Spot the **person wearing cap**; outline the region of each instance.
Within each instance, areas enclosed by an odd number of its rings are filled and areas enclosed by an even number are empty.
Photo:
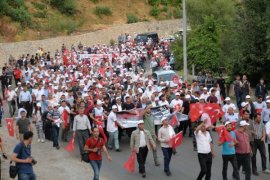
[[[229,107],[227,111],[227,113],[225,113],[224,118],[224,122],[226,122],[237,123],[239,119],[238,113],[235,113],[233,107]]]
[[[261,114],[257,113],[255,116],[255,121],[254,125],[255,133],[254,143],[252,159],[252,171],[254,175],[258,175],[256,161],[257,150],[259,150],[261,158],[262,168],[262,172],[265,173],[270,174],[270,172],[266,167],[266,154],[265,141],[266,135],[265,126],[261,121]]]
[[[70,125],[70,115],[71,111],[65,100],[63,100],[61,101],[61,105],[58,109],[58,110],[61,115],[61,118],[63,122],[64,122],[63,124],[62,129],[62,133],[61,137],[62,141],[68,142],[66,141],[68,141],[67,138]],[[66,121],[62,118],[63,116],[63,114],[65,110],[68,115],[67,122],[65,122],[63,121]]]
[[[17,96],[14,90],[13,90],[11,85],[9,85],[8,88],[7,99],[9,110],[10,117],[13,117],[15,113],[16,109],[16,104],[15,97]]]
[[[176,111],[181,111],[181,108],[183,104],[183,102],[180,98],[180,93],[176,92],[175,94],[175,98],[171,101],[170,106],[170,108],[173,108],[175,112]]]
[[[156,144],[157,137],[155,131],[155,127],[154,120],[152,114],[152,110],[151,112],[152,105],[151,104],[147,105],[144,109],[143,116],[144,125],[145,129],[149,131],[152,137],[152,138]],[[157,151],[155,148],[153,151],[153,157],[155,165],[155,166],[159,166],[160,164],[158,160]]]
[[[241,108],[239,112],[239,115],[241,119],[244,113],[244,111],[246,111],[247,110],[248,112],[248,107],[249,103],[245,102],[242,102],[241,104]]]
[[[235,132],[236,138],[237,143],[235,147],[237,160],[238,167],[238,171],[243,165],[243,169],[242,169],[245,173],[245,180],[250,180],[251,178],[251,160],[252,150],[249,141],[249,136],[246,132],[246,130],[249,125],[245,120],[241,120],[238,128]]]
[[[267,99],[266,102],[266,108],[263,109],[261,114],[262,116],[262,120],[265,125],[268,121],[269,123],[270,117],[270,99]]]
[[[255,111],[255,113],[261,113],[263,109],[265,109],[267,107],[265,101],[264,103],[263,98],[260,94],[257,98],[257,101],[253,102],[254,107]]]
[[[266,86],[263,78],[261,78],[259,83],[256,85],[255,90],[255,97],[259,98],[257,97],[261,96],[263,101],[265,101],[266,97],[268,94],[267,88]]]
[[[60,126],[59,122],[60,124],[60,119],[61,115],[59,111],[58,112],[58,108],[59,104],[58,103],[54,103],[53,105],[53,109],[49,112],[48,111],[47,118],[50,122],[51,120],[51,136],[53,143],[53,147],[54,147],[58,150],[60,149],[59,142],[58,143],[59,133]]]
[[[24,86],[23,91],[20,92],[19,99],[20,106],[25,108],[27,111],[27,117],[29,117],[29,114],[31,109],[32,97],[27,87],[28,86]]]
[[[36,126],[37,133],[38,137],[38,142],[40,142],[44,143],[45,142],[44,138],[45,140],[45,135],[43,129],[42,113],[41,110],[41,104],[40,102],[38,103],[37,104],[35,111],[33,115],[33,122]]]
[[[237,180],[240,180],[238,168],[237,163],[235,148],[235,145],[238,143],[235,141],[231,141],[227,142],[218,142],[219,147],[220,146],[222,145],[222,154],[223,164],[223,168],[222,172],[223,180],[227,180],[227,175],[228,163],[230,162],[233,168],[233,178]],[[225,123],[225,127],[228,132],[229,132],[233,139],[236,139],[236,136],[234,131],[232,131],[232,125],[230,121],[226,121]]]
[[[118,139],[119,133],[118,128],[120,127],[122,130],[123,128],[119,123],[117,120],[116,113],[118,110],[116,105],[114,105],[113,104],[112,109],[108,116],[107,125],[107,131],[109,135],[108,144],[108,149],[110,149],[110,151],[113,147],[113,143],[114,141],[114,145],[116,152],[120,152],[121,150],[120,151],[119,141],[119,137]]]
[[[194,133],[196,140],[197,144],[197,148],[198,158],[201,170],[197,178],[197,180],[202,180],[205,175],[205,180],[209,180],[211,179],[211,175],[212,159],[214,155],[214,150],[211,136],[209,132],[210,131],[207,131],[205,124],[205,122],[202,122],[196,129]]]
[[[189,128],[189,137],[192,137],[192,133],[194,133],[192,131],[190,119],[183,121],[180,123],[179,129],[179,133],[181,131],[183,131],[183,136],[185,136],[188,126]],[[185,102],[184,100],[183,106],[181,110],[183,114],[188,115],[189,115],[191,101],[191,97],[190,95],[186,95],[185,98]]]
[[[207,97],[208,99],[209,95],[208,91],[206,87],[204,87],[203,90],[203,92],[200,96],[200,98],[204,98],[205,100],[206,103],[207,101]]]
[[[25,109],[21,109],[20,113],[20,117],[17,119],[16,126],[15,130],[16,138],[21,141],[23,140],[23,135],[25,132],[32,131],[32,125],[30,119],[29,120],[26,116],[27,112]]]
[[[231,107],[232,107],[235,112],[236,108],[235,103],[234,105],[231,101],[231,98],[230,97],[226,97],[225,99],[225,103],[227,103],[223,105],[222,109],[224,113],[228,113],[227,112],[230,106]]]
[[[148,152],[148,150],[154,149],[153,150],[157,149],[156,148],[156,145],[149,131],[144,128],[144,122],[143,120],[139,120],[138,123],[138,128],[134,131],[132,132],[130,142],[130,146],[131,150],[136,152],[137,156],[137,161],[139,165],[139,173],[143,175],[141,176],[144,178],[146,177],[145,164]]]
[[[158,131],[158,140],[160,141],[160,145],[163,153],[164,159],[164,172],[165,172],[167,176],[171,176],[170,165],[171,158],[172,156],[173,150],[170,144],[170,140],[175,134],[174,130],[172,126],[168,124],[168,120],[167,117],[163,117],[161,120],[162,126]]]
[[[267,141],[266,141],[268,145],[268,150],[269,156],[268,154],[269,160],[269,164],[270,162],[270,121],[269,121],[265,124],[265,128]]]
[[[250,113],[250,119],[254,119],[254,117],[256,112],[255,111],[255,107],[250,95],[246,95],[245,102],[249,104],[248,105],[247,109]]]
[[[158,103],[159,106],[166,106],[167,108],[171,107],[169,105],[169,103],[166,99],[166,96],[167,95],[163,94],[158,98],[160,99]]]

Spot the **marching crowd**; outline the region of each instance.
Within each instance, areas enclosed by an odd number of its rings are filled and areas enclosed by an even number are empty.
[[[14,119],[16,137],[20,142],[14,149],[10,159],[16,163],[19,180],[32,180],[36,179],[32,166],[36,161],[31,156],[31,144],[34,131],[39,143],[52,140],[52,146],[59,150],[59,134],[62,141],[66,142],[73,138],[77,141],[80,151],[81,159],[90,163],[94,173],[94,180],[98,180],[102,158],[102,152],[106,153],[108,160],[112,160],[109,153],[114,147],[116,152],[121,152],[121,138],[126,135],[130,138],[130,144],[131,150],[136,152],[139,169],[142,177],[146,177],[145,163],[149,149],[153,152],[156,167],[160,165],[157,153],[157,145],[159,141],[164,158],[164,171],[167,176],[171,176],[170,165],[172,154],[177,153],[170,143],[170,139],[180,132],[185,136],[193,137],[194,151],[198,152],[198,158],[201,169],[197,179],[211,179],[212,158],[214,154],[212,134],[217,128],[216,123],[212,123],[208,114],[204,113],[193,123],[189,119],[171,126],[171,117],[163,117],[161,121],[162,127],[155,127],[150,109],[159,106],[165,106],[171,113],[180,112],[190,116],[190,105],[195,103],[202,104],[213,103],[221,106],[225,116],[219,119],[233,139],[229,141],[218,141],[222,148],[223,168],[222,173],[223,179],[227,180],[227,173],[228,161],[233,165],[233,178],[239,180],[239,170],[241,166],[246,180],[251,179],[251,173],[259,176],[256,164],[256,154],[259,149],[261,157],[262,171],[269,174],[270,172],[267,168],[267,154],[265,143],[268,144],[269,159],[270,163],[270,100],[263,78],[256,87],[254,102],[251,97],[250,83],[244,74],[243,77],[237,76],[233,83],[236,100],[236,105],[226,94],[226,88],[225,81],[222,75],[216,80],[211,73],[200,73],[197,79],[190,83],[181,83],[170,80],[162,80],[158,81],[148,74],[147,63],[154,69],[170,70],[170,62],[174,60],[170,47],[170,43],[161,39],[159,43],[155,43],[150,40],[144,44],[134,44],[129,34],[114,46],[98,45],[90,47],[84,46],[80,43],[77,47],[73,46],[69,49],[63,44],[61,51],[56,50],[54,55],[39,48],[35,55],[23,55],[16,60],[11,56],[8,63],[3,67],[1,76],[2,94],[0,115],[2,120],[4,100],[8,105],[8,116]],[[143,118],[138,123],[138,128],[125,128],[117,119],[116,113],[125,110],[135,110],[143,108]],[[4,158],[6,158],[6,150],[0,138],[0,145]]]

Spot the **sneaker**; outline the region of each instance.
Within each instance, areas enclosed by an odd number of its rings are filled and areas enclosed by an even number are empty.
[[[41,139],[41,142],[44,143],[46,141],[43,139]]]
[[[121,149],[116,149],[116,152],[121,152]]]
[[[56,149],[59,150],[60,148],[60,146],[57,146]]]
[[[166,171],[166,175],[169,176],[171,176],[171,172],[170,171]]]
[[[161,163],[157,162],[156,161],[155,166],[160,166],[160,164]]]
[[[270,170],[269,169],[265,169],[264,171],[263,169],[263,173],[270,174]]]
[[[146,177],[146,173],[144,173],[146,172],[142,173],[142,177],[145,178]]]
[[[38,138],[38,142],[41,142],[40,138],[39,140]]]
[[[254,174],[252,175],[259,176],[259,174],[257,171],[252,173]]]

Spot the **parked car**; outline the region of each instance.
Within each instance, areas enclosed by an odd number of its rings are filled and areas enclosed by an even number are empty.
[[[153,32],[149,32],[149,33],[138,34],[135,39],[134,38],[135,43],[144,43],[144,44],[150,39],[152,39],[153,42],[157,44],[159,42],[159,38],[157,33]]]
[[[152,75],[155,80],[159,83],[161,81],[171,81],[173,77],[174,76],[176,75],[175,71],[171,70],[160,70],[153,72],[153,74]]]

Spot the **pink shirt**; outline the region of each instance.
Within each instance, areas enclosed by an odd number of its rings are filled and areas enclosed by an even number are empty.
[[[247,154],[251,152],[249,141],[249,137],[247,133],[245,132],[241,132],[238,130],[235,131],[236,139],[238,142],[238,144],[236,146],[236,153],[241,154]]]

